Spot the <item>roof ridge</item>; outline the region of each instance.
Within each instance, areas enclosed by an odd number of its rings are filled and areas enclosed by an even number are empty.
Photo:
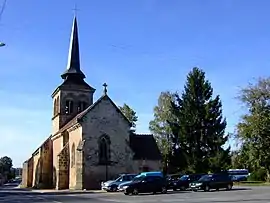
[[[135,135],[142,136],[153,136],[153,134],[151,133],[135,133]]]

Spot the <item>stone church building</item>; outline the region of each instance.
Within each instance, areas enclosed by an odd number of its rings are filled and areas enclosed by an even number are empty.
[[[153,135],[147,135],[135,134],[131,129],[131,124],[108,95],[107,90],[107,85],[104,83],[104,93],[97,101],[92,100],[96,90],[84,80],[85,76],[80,67],[78,32],[76,16],[74,17],[71,36],[67,69],[61,76],[63,80],[62,84],[57,87],[52,94],[53,104],[52,133],[42,145],[38,147],[29,159],[23,163],[23,177],[22,184],[26,187],[66,189],[95,189],[100,188],[100,182],[115,177],[119,174],[124,173],[138,173],[144,171],[155,171],[161,169],[161,155]]]

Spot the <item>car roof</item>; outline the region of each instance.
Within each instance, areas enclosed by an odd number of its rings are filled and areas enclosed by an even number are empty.
[[[129,175],[136,176],[138,174],[120,174],[120,176],[125,176]]]

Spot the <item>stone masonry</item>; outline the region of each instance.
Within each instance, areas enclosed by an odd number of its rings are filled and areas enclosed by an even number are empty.
[[[161,155],[153,135],[144,135],[136,134],[131,131],[131,123],[119,109],[108,95],[107,84],[104,84],[104,91],[102,96],[98,100],[94,101],[94,97],[95,89],[84,80],[85,76],[80,67],[79,47],[77,21],[75,16],[73,22],[67,68],[61,76],[63,81],[52,93],[53,106],[52,125],[52,133],[48,138],[32,155],[23,165],[23,178],[22,183],[24,187],[67,189],[100,189],[100,182],[116,177],[122,173],[138,173],[142,171],[157,171],[161,169]]]

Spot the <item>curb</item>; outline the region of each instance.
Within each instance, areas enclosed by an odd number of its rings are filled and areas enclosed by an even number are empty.
[[[46,194],[92,194],[107,193],[106,191],[98,190],[97,191],[93,190],[84,191],[80,190],[76,191],[68,190],[64,191],[66,190],[29,190],[29,191],[37,193]]]

